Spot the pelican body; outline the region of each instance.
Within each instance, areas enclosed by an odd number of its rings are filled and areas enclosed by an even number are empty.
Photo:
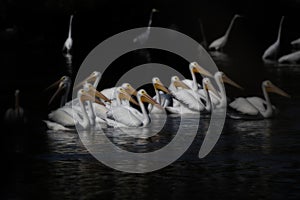
[[[241,97],[238,98],[234,101],[229,104],[230,107],[239,112],[242,114],[250,116],[254,116],[259,119],[262,118],[269,118],[275,116],[275,111],[274,113],[275,108],[271,103],[271,101],[268,93],[270,92],[279,94],[280,95],[286,97],[290,97],[289,95],[279,88],[273,84],[268,80],[267,80],[262,83],[262,92],[263,90],[264,99],[263,99],[259,97],[249,97],[245,98]]]

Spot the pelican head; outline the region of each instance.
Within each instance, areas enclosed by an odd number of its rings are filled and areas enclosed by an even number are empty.
[[[158,77],[153,77],[152,80],[153,85],[156,90],[160,90],[166,93],[166,94],[170,94],[170,92],[163,84]]]
[[[111,103],[111,100],[109,99],[104,95],[100,92],[95,89],[93,85],[89,83],[85,83],[84,86],[84,88],[90,96],[95,97],[95,96],[107,102]]]
[[[15,89],[15,96],[18,96],[20,92],[21,91],[17,89],[16,91]]]
[[[123,83],[121,87],[130,95],[132,95],[136,96],[137,95],[137,91],[130,85],[132,84],[127,83]]]
[[[137,96],[142,102],[150,103],[151,104],[157,107],[158,108],[163,110],[163,107],[157,103],[154,99],[150,97],[144,89],[142,89],[138,91]]]
[[[87,78],[86,78],[81,82],[74,87],[77,88],[83,85],[87,82],[88,83],[96,81],[97,78],[101,76],[101,73],[97,71],[92,72]]]
[[[205,90],[213,92],[216,96],[220,97],[219,93],[217,91],[213,85],[212,84],[209,78],[203,78],[202,83],[203,81],[203,86]]]
[[[215,78],[220,80],[220,81],[231,85],[242,90],[244,89],[239,85],[233,81],[227,76],[225,75],[226,74],[220,71],[219,71],[215,73]]]
[[[179,87],[185,89],[191,89],[191,88],[181,81],[178,76],[172,76],[171,81],[171,82],[177,89]]]
[[[66,89],[68,85],[67,86],[68,83],[64,81],[60,81],[62,82],[59,82],[59,84],[58,88],[49,101],[48,105],[49,104],[51,104],[55,98],[62,90]]]
[[[160,11],[154,8],[152,9],[152,13],[158,12]]]
[[[270,92],[275,93],[282,96],[289,98],[290,98],[290,95],[285,92],[281,89],[274,85],[271,81],[267,80],[262,83],[263,87],[265,87],[267,92]]]
[[[119,87],[115,90],[117,91],[117,96],[120,100],[124,99],[122,100],[127,100],[134,104],[139,106],[139,105],[126,91],[123,87]]]
[[[80,89],[77,94],[78,94],[78,96],[81,102],[90,101],[97,103],[101,105],[104,105],[102,102],[97,99],[95,99],[93,95],[92,97],[88,92],[83,89]]]
[[[211,77],[212,77],[212,74],[208,71],[202,67],[196,62],[191,62],[189,66],[191,72],[194,73],[198,73],[204,76]]]
[[[67,76],[62,76],[61,78],[53,83],[48,87],[45,89],[47,90],[54,87],[57,87],[61,82],[70,83],[71,79]]]

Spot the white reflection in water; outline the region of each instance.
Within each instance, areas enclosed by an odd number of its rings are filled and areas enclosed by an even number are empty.
[[[71,75],[73,73],[72,60],[72,53],[71,55],[68,51],[68,53],[63,53],[63,55],[65,59],[65,63],[66,65],[65,64],[68,73]]]

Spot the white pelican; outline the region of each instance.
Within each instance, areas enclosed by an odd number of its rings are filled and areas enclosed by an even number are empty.
[[[285,55],[278,59],[278,62],[281,63],[297,64],[299,64],[300,62],[300,51],[298,51],[300,50],[296,51],[292,53]]]
[[[231,85],[240,89],[242,89],[243,88],[229,78],[223,72],[219,71],[215,73],[214,78],[217,84],[219,90],[218,95],[213,94],[215,93],[210,93],[212,101],[212,102],[216,108],[223,108],[227,106],[227,100],[224,83],[227,83]]]
[[[118,105],[116,106],[112,106],[110,111],[106,114],[108,115],[107,121],[110,126],[119,127],[144,127],[150,124],[150,118],[143,103],[144,102],[150,103],[157,106],[157,107],[161,108],[161,106],[147,94],[145,90],[139,90],[137,94],[137,99],[142,111],[142,113],[136,112],[138,111],[134,112],[133,111],[132,109],[128,109],[128,106],[125,106],[121,104],[121,99],[126,99],[132,101],[134,100],[125,92],[125,91],[122,87],[118,87],[117,90],[117,97]]]
[[[211,50],[215,50],[218,51],[223,49],[225,46],[228,40],[230,32],[231,32],[233,26],[235,21],[238,18],[242,16],[236,14],[232,19],[228,28],[224,36],[221,37],[212,42],[209,46],[210,51]]]
[[[112,100],[116,99],[116,91],[118,87],[111,87],[113,88],[108,88],[101,91],[101,93],[107,97],[107,98]],[[125,89],[125,90],[129,95],[133,95],[135,96],[137,95],[137,91],[131,86],[132,85],[128,83],[124,83],[120,86]]]
[[[154,13],[158,12],[158,10],[154,8],[151,11],[149,20],[147,29],[146,30],[146,31],[134,38],[133,41],[135,43],[139,42],[142,45],[148,40],[150,33],[152,21],[153,15]]]
[[[95,118],[94,112],[91,112],[91,117],[88,115],[84,102],[89,101],[96,101],[88,92],[83,89],[80,89],[77,94],[77,98],[79,99],[80,109],[81,107],[81,113],[75,112],[73,116],[75,119],[75,125],[80,125],[81,128],[85,129],[93,127],[96,125],[94,120]]]
[[[253,116],[265,118],[269,118],[273,116],[274,116],[274,111],[275,107],[273,106],[272,105],[268,93],[271,92],[276,93],[282,96],[287,97],[291,97],[285,92],[270,82],[272,81],[267,80],[262,83],[262,88],[263,94],[265,99],[264,99],[257,97],[249,97],[245,98],[241,97],[230,103],[229,106],[235,110],[243,114]]]
[[[195,92],[197,92],[200,87],[201,89],[201,85],[197,83],[197,79],[196,78],[195,73],[199,73],[200,74],[208,77],[212,77],[212,74],[202,67],[196,62],[192,62],[189,64],[189,68],[192,78],[192,80],[188,79],[185,79],[181,81],[184,83]]]
[[[73,105],[70,103],[66,105],[55,110],[48,114],[48,118],[54,122],[55,122],[63,126],[70,127],[74,126],[75,124],[75,120],[74,122],[73,116],[78,115],[82,116],[82,110],[80,106],[80,100],[77,94],[78,104],[78,105],[73,104]],[[100,117],[104,118],[105,116],[103,117],[102,114],[105,113],[105,109],[103,108],[104,104],[100,101],[99,101],[95,98],[95,102],[101,105],[95,105],[93,102],[93,107],[89,106],[90,113],[92,120],[91,118],[93,125],[94,114],[96,114],[96,116]],[[105,101],[109,101],[108,100],[104,95],[99,92],[93,87],[87,87],[89,88],[85,88],[86,92],[92,97],[96,97],[95,96]],[[96,110],[94,112],[93,108],[94,109]]]
[[[71,35],[72,29],[72,25],[73,15],[71,15],[70,18],[69,27],[68,36],[63,46],[63,49],[61,50],[65,51],[65,49],[67,53],[69,53],[72,47],[73,43],[73,41]]]
[[[171,104],[172,98],[170,95],[170,91],[165,87],[158,77],[154,77],[152,78],[152,82],[155,92],[155,96],[152,98],[155,100],[164,108]],[[151,113],[155,113],[160,114],[165,113],[164,110],[160,109],[159,109],[151,104],[149,104],[148,107],[148,111]]]
[[[16,90],[14,94],[15,98],[15,104],[14,108],[9,108],[6,112],[4,118],[5,122],[10,123],[25,123],[26,121],[25,115],[24,114],[24,110],[20,105],[20,91],[18,90]]]
[[[88,83],[92,84],[94,88],[98,88],[97,87],[101,78],[101,73],[97,71],[93,71],[95,72],[92,72],[89,76],[79,83],[74,87],[76,89],[82,86],[84,86],[84,84]],[[70,106],[72,106],[72,104],[78,104],[79,102],[78,103],[78,98],[74,98],[74,99],[66,103],[65,105]]]
[[[282,16],[279,27],[277,38],[277,40],[269,47],[267,49],[264,53],[262,57],[264,61],[265,60],[277,60],[280,55],[280,49],[281,39],[282,29],[282,25],[284,20],[284,16]]]
[[[171,107],[166,107],[166,108],[170,113],[181,114],[195,113],[199,113],[199,111],[203,111],[205,109],[205,105],[201,102],[199,94],[198,94],[192,90],[176,76],[171,77],[171,85],[170,83],[171,92],[175,99],[173,101],[173,106]]]

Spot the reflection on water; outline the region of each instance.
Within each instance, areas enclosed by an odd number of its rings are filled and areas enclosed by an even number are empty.
[[[67,53],[63,53],[63,55],[65,59],[65,64],[68,75],[71,76],[73,73],[72,58],[72,53],[71,55],[68,51]]]
[[[94,198],[109,199],[113,198],[122,199],[132,199],[132,195],[141,198],[155,199],[166,198],[180,199],[193,197],[199,199],[204,197],[208,199],[215,198],[234,198],[238,197],[261,198],[276,198],[299,197],[297,188],[299,184],[299,172],[300,128],[295,122],[284,119],[261,120],[257,121],[227,120],[222,134],[217,144],[211,153],[203,159],[198,159],[198,152],[209,124],[209,118],[200,119],[198,133],[193,143],[180,159],[164,169],[151,173],[138,175],[119,172],[105,166],[92,157],[82,144],[77,133],[73,132],[48,132],[42,142],[36,141],[31,144],[35,150],[33,155],[24,151],[25,157],[14,161],[16,168],[14,174],[16,182],[11,183],[9,191],[13,191],[11,196],[32,198],[33,197],[44,198],[46,194],[48,198]],[[104,129],[105,134],[110,138],[113,143],[129,151],[138,152],[147,152],[156,150],[169,143],[174,137],[180,120],[179,116],[169,116],[167,120],[167,128],[157,135],[148,139],[130,137],[117,134],[118,130],[109,127]],[[195,124],[194,118],[189,118],[185,125],[187,127]],[[97,133],[85,132],[97,141],[98,137]],[[39,146],[47,146],[40,150]],[[282,192],[283,187],[288,193]],[[141,167],[146,163],[140,162]],[[17,189],[14,184],[18,183]],[[189,134],[187,129],[185,134]]]

